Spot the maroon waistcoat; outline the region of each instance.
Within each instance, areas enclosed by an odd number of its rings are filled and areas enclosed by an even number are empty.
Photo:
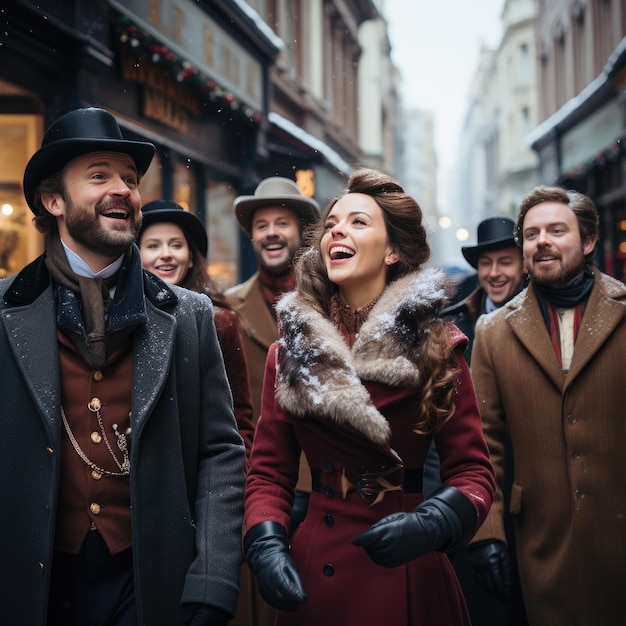
[[[118,424],[118,430],[124,433],[130,426],[132,374],[132,354],[130,340],[113,353],[102,370],[90,371],[71,340],[59,331],[59,350],[62,404],[67,421],[76,443],[85,456],[100,469],[120,473],[120,469],[115,462],[106,444],[106,439],[121,465],[124,458],[112,425]],[[71,553],[78,553],[88,532],[95,529],[99,530],[112,555],[132,546],[129,476],[111,476],[93,469],[79,456],[64,427],[61,439],[61,468],[55,541],[55,549]],[[100,401],[91,403],[92,408],[101,403],[100,413],[104,434],[98,422],[97,413],[88,407],[93,399]],[[127,441],[130,448],[130,437],[126,436]]]

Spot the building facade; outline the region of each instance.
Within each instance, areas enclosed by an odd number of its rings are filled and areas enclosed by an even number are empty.
[[[460,155],[458,171],[457,207],[463,213],[454,218],[465,225],[470,233],[470,244],[474,240],[478,223],[488,217],[498,215],[515,217],[521,198],[539,181],[539,161],[537,155],[527,144],[527,135],[538,123],[538,84],[536,68],[535,21],[535,2],[531,0],[505,0],[501,14],[502,36],[497,49],[482,48],[460,140]]]
[[[603,270],[621,280],[626,279],[626,0],[542,0],[537,3],[537,28],[540,106],[539,124],[529,135],[528,140],[539,156],[542,182],[575,189],[592,197],[600,212],[600,242],[598,247],[599,263]]]
[[[156,158],[140,184],[143,202],[162,197],[173,199],[203,219],[209,232],[209,272],[226,287],[252,272],[252,253],[233,215],[232,206],[235,196],[252,192],[262,177],[278,175],[295,179],[304,194],[314,196],[322,206],[336,193],[352,170],[362,162],[359,128],[359,62],[362,52],[359,33],[362,23],[379,18],[375,4],[369,0],[250,0],[66,0],[6,0],[0,43],[0,276],[15,272],[41,252],[44,242],[31,224],[31,216],[22,196],[22,175],[27,161],[40,144],[44,129],[60,115],[75,107],[96,106],[112,111],[127,138],[152,141],[157,147]],[[367,45],[375,38],[365,36]]]

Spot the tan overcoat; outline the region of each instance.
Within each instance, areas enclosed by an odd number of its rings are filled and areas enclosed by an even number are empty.
[[[248,366],[249,377],[253,408],[253,422],[257,422],[260,412],[261,393],[267,353],[271,344],[278,339],[277,323],[263,296],[259,275],[256,273],[246,281],[228,290],[226,296],[231,307],[238,315]]]
[[[518,559],[526,608],[531,626],[615,626],[626,623],[626,469],[626,285],[595,270],[595,283],[584,313],[569,374],[562,373],[532,286],[494,313],[478,319],[472,357],[472,370],[486,437],[499,484],[494,506],[473,540],[504,539],[502,485],[504,437],[507,424],[512,438],[515,472],[510,511],[515,515]]]

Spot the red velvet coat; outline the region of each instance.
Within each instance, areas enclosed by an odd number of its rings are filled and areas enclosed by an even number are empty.
[[[319,470],[321,491],[313,491],[307,516],[291,540],[291,552],[302,579],[308,598],[295,613],[278,612],[277,624],[281,626],[319,626],[323,624],[406,626],[458,626],[470,623],[461,590],[446,554],[432,553],[403,566],[389,569],[374,564],[363,549],[352,545],[353,537],[390,513],[413,510],[423,499],[423,493],[388,492],[376,505],[364,501],[351,484],[360,469],[399,464],[414,471],[421,469],[432,437],[414,433],[410,421],[420,399],[415,391],[419,376],[413,353],[442,295],[433,289],[442,278],[432,270],[400,279],[388,287],[366,320],[353,347],[349,348],[333,324],[299,300],[294,292],[279,302],[284,337],[270,348],[266,367],[261,417],[257,425],[246,494],[245,524],[248,528],[266,519],[288,526],[293,491],[298,473],[298,458],[303,448],[312,469]],[[434,435],[441,459],[442,482],[463,492],[476,507],[477,527],[487,514],[494,492],[494,477],[483,435],[472,382],[461,352],[465,337],[450,324],[450,339],[455,348],[460,369],[455,415]],[[416,325],[410,330],[402,319],[408,311]],[[278,360],[279,353],[290,358]]]

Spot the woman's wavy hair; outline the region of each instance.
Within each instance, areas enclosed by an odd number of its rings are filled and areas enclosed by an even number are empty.
[[[318,222],[309,227],[304,235],[306,245],[299,252],[295,261],[296,290],[301,298],[325,316],[329,316],[331,299],[337,291],[337,286],[329,280],[320,249],[320,243],[325,230],[326,219],[338,200],[348,194],[358,193],[370,196],[381,209],[389,243],[399,260],[388,268],[387,284],[409,273],[417,271],[431,256],[421,208],[415,199],[391,176],[376,170],[363,168],[358,170],[351,175],[344,190],[329,203]],[[423,380],[418,418],[414,424],[414,432],[425,433],[435,430],[452,416],[455,408],[453,400],[459,371],[458,363],[448,340],[447,323],[433,311],[432,318],[428,321],[429,332],[423,334],[424,340],[418,351],[418,364]]]

